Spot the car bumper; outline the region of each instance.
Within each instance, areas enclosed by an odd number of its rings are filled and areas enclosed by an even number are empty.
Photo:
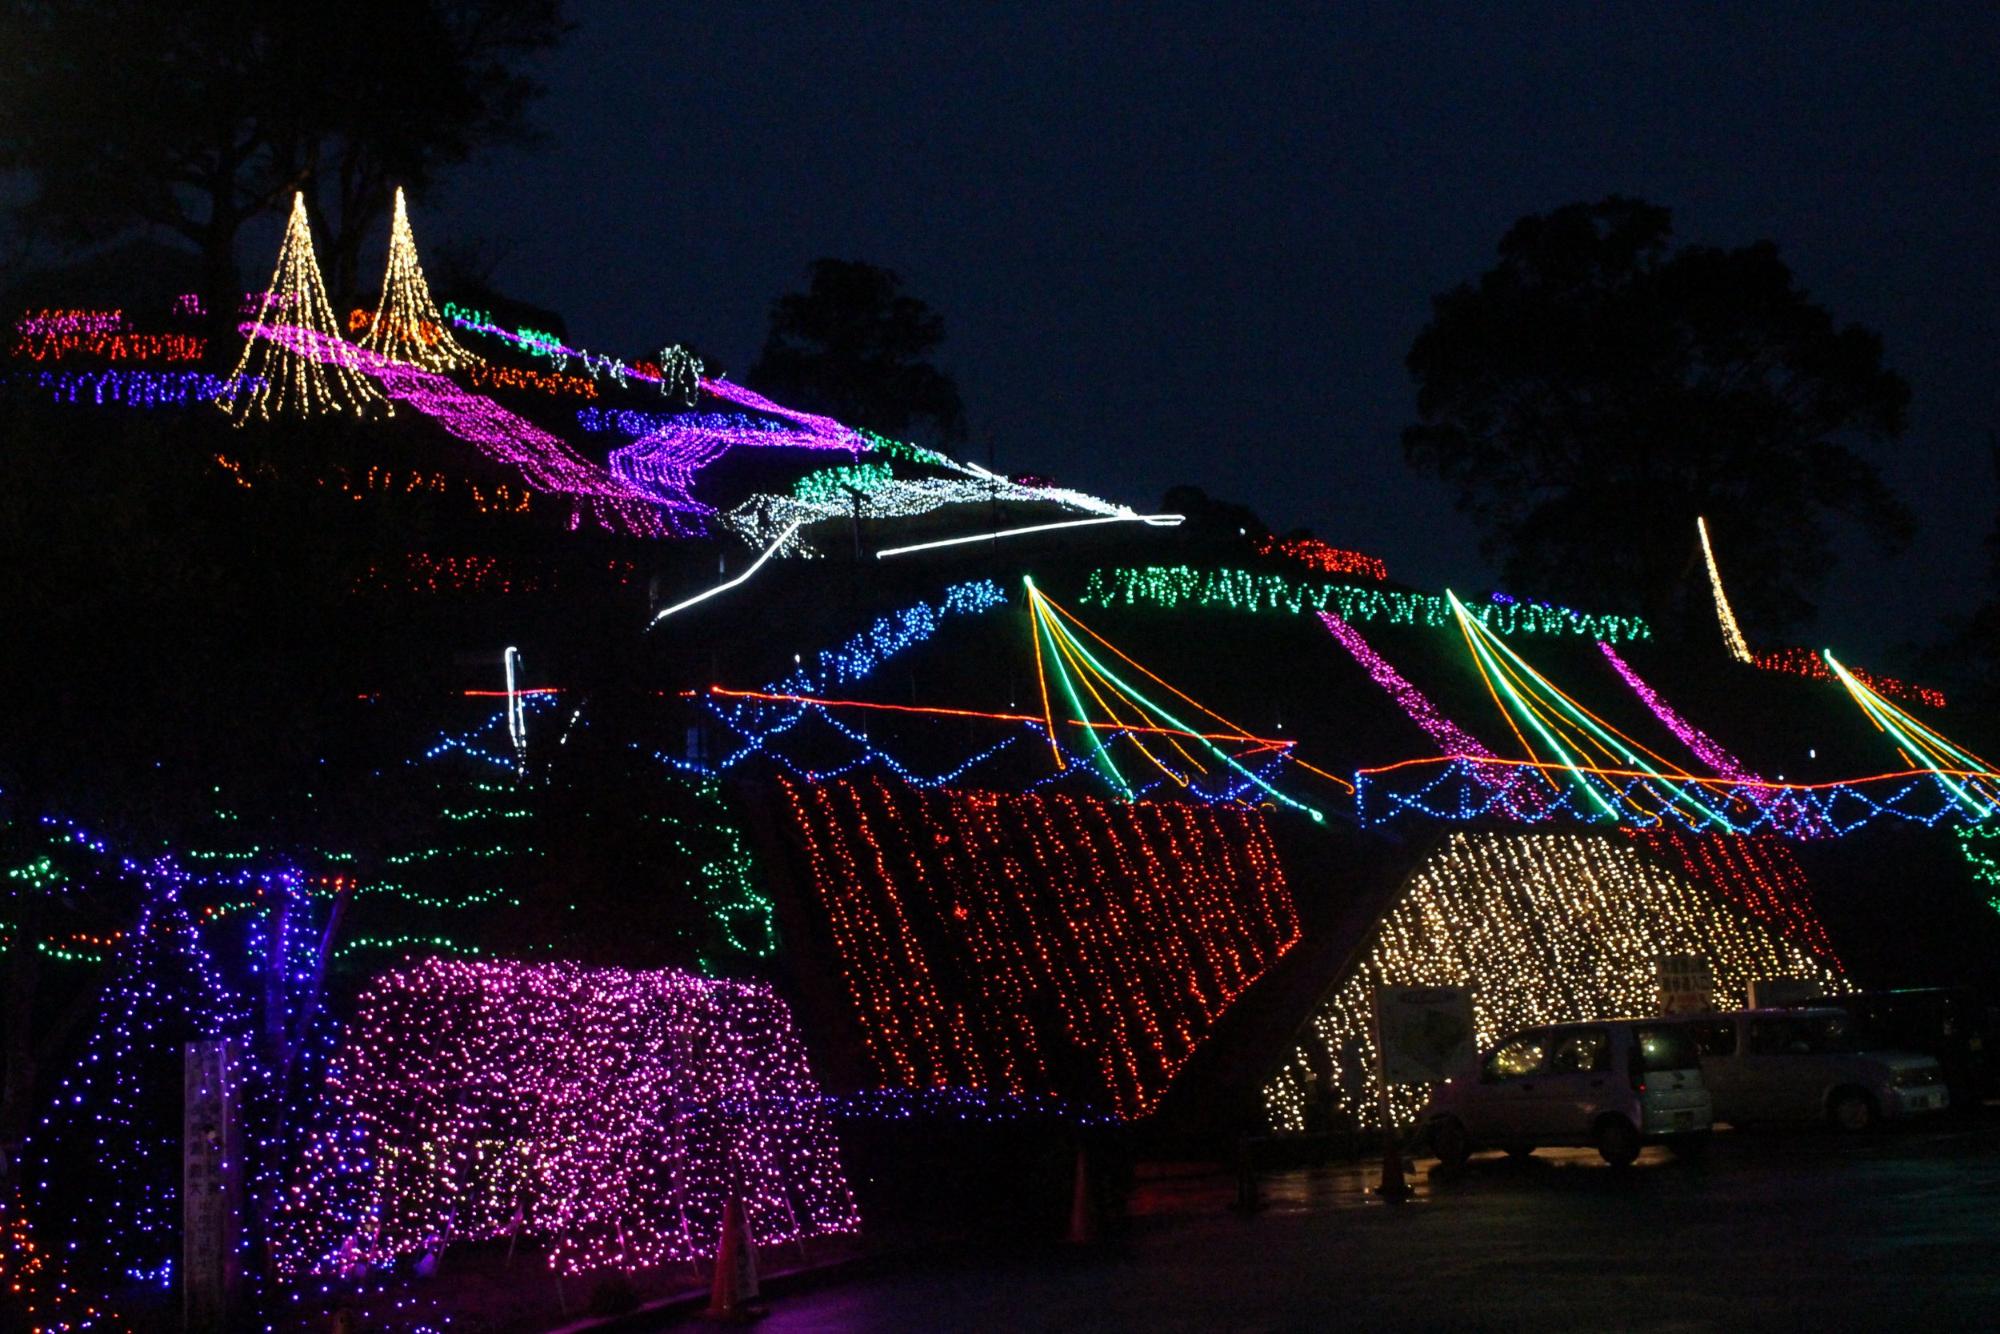
[[[1707,1100],[1683,1106],[1645,1109],[1641,1135],[1649,1140],[1709,1131],[1712,1126],[1712,1106]]]
[[[1949,1106],[1950,1099],[1947,1087],[1941,1084],[1889,1089],[1880,1102],[1887,1117],[1898,1119],[1941,1112]]]

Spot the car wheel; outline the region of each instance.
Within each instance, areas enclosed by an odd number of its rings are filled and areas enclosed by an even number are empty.
[[[1431,1137],[1432,1149],[1438,1158],[1440,1166],[1449,1172],[1456,1172],[1464,1167],[1469,1157],[1469,1142],[1463,1125],[1455,1119],[1447,1118],[1433,1125]]]
[[[1515,1143],[1506,1146],[1505,1151],[1509,1158],[1517,1162],[1522,1162],[1527,1160],[1533,1155],[1535,1146],[1531,1144]]]
[[[1710,1132],[1704,1131],[1677,1137],[1671,1141],[1671,1148],[1676,1160],[1691,1162],[1700,1161],[1706,1154],[1710,1146],[1712,1136]]]
[[[1835,1128],[1846,1133],[1861,1133],[1873,1128],[1877,1119],[1877,1112],[1872,1099],[1864,1091],[1857,1089],[1844,1089],[1836,1092],[1829,1103],[1829,1118]]]
[[[1608,1117],[1598,1125],[1595,1142],[1597,1150],[1606,1163],[1614,1167],[1622,1168],[1630,1165],[1637,1157],[1641,1146],[1639,1134],[1630,1122],[1620,1117]]]

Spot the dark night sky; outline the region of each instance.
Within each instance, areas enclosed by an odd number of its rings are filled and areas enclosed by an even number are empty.
[[[944,364],[960,380],[981,457],[990,436],[1002,469],[1036,472],[1143,507],[1183,480],[1250,504],[1270,522],[1378,553],[1411,582],[1477,587],[1492,578],[1440,487],[1405,472],[1397,438],[1413,407],[1402,357],[1436,293],[1487,268],[1502,231],[1520,215],[1620,191],[1673,207],[1679,238],[1731,245],[1773,237],[1804,285],[1838,317],[1876,327],[1916,393],[1910,432],[1879,461],[1924,525],[1914,549],[1888,564],[1858,546],[1829,582],[1816,637],[1878,662],[1978,593],[1996,494],[1985,453],[1999,363],[2000,11],[1989,5],[1533,6],[1151,4],[1111,16],[1042,5],[732,4],[702,9],[582,0],[579,29],[546,66],[539,149],[487,158],[455,175],[419,235],[482,234],[509,244],[500,285],[563,312],[582,345],[627,353],[693,341],[740,375],[762,342],[768,303],[826,254],[895,267],[948,321]]]

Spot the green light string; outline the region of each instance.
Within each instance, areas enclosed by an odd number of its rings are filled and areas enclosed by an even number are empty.
[[[1447,597],[1364,585],[1302,581],[1285,574],[1225,569],[1202,571],[1186,565],[1093,569],[1078,602],[1107,608],[1148,605],[1170,610],[1188,604],[1204,609],[1297,614],[1330,611],[1350,622],[1377,622],[1426,628],[1447,628],[1456,618]],[[1489,632],[1500,635],[1573,635],[1614,644],[1653,638],[1651,627],[1641,616],[1583,613],[1547,604],[1516,601],[1482,605],[1470,614]]]
[[[793,494],[798,499],[811,502],[844,501],[849,498],[850,492],[873,492],[893,482],[893,469],[887,463],[863,463],[822,469],[802,476],[794,483]]]
[[[2000,913],[2000,846],[1995,846],[1996,840],[2000,840],[2000,826],[1962,826],[1956,830],[1960,851],[1968,866],[1975,884],[1988,893],[1988,906]]]

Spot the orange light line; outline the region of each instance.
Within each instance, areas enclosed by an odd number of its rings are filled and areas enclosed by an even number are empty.
[[[1067,769],[1066,760],[1056,739],[1041,646],[1041,626],[1039,609],[1033,605],[1033,600],[1039,593],[1030,585],[1030,629],[1035,655],[1037,681],[1043,706],[1043,718],[1046,738],[1051,748],[1059,771]]]

